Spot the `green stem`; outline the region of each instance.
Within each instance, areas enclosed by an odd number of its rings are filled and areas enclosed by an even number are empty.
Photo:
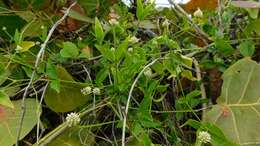
[[[197,140],[195,144],[195,146],[202,146],[202,142],[198,140]]]

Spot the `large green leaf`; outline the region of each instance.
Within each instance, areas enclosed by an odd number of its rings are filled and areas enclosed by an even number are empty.
[[[22,100],[18,100],[13,102],[14,106],[14,109],[8,108],[7,108],[0,106],[0,145],[3,146],[11,146],[16,142],[16,138],[22,112],[21,107]],[[35,99],[27,99],[25,100],[26,106],[26,111],[22,128],[20,139],[23,139],[33,128],[36,125],[38,117],[39,114],[37,114],[38,104]]]
[[[260,144],[260,65],[253,61],[248,58],[246,58],[239,61],[226,70],[223,76],[224,81],[222,87],[222,91],[221,95],[218,100],[218,104],[213,106],[213,109],[207,113],[206,120],[215,124],[225,133],[228,138],[237,143],[241,145],[250,144],[248,145]]]
[[[56,112],[66,112],[74,110],[74,109],[83,105],[89,100],[89,98],[82,94],[80,90],[85,87],[83,86],[85,85],[75,82],[72,77],[66,70],[66,69],[61,66],[57,66],[57,70],[58,78],[60,81],[60,91],[59,93],[55,90],[49,86],[46,92],[46,94],[45,99],[44,97],[45,102],[49,108]]]

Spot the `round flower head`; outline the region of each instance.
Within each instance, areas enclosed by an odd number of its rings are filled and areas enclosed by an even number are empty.
[[[94,88],[92,92],[96,95],[100,95],[101,93],[100,89],[96,87],[97,88]]]
[[[211,141],[211,135],[206,131],[202,131],[198,133],[198,137],[197,137],[200,142],[203,143],[207,143]]]
[[[79,114],[72,112],[73,113],[69,113],[66,118],[66,121],[69,127],[75,126],[79,124],[80,122],[80,118]]]
[[[81,88],[81,93],[85,95],[87,95],[91,94],[92,88],[88,86],[86,87],[82,89]]]

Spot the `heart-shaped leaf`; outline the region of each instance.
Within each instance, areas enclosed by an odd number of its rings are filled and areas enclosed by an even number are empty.
[[[74,110],[74,109],[83,105],[90,99],[81,93],[81,89],[85,87],[83,84],[75,82],[72,77],[66,70],[66,69],[61,66],[57,66],[57,71],[58,79],[60,82],[60,88],[59,93],[49,85],[48,90],[47,88],[45,99],[44,97],[45,102],[49,108],[56,112],[66,112]]]
[[[246,58],[239,61],[226,70],[223,76],[224,82],[223,82],[221,95],[218,100],[218,104],[213,106],[213,109],[207,113],[206,120],[215,124],[224,132],[229,139],[241,145],[253,145],[260,144],[260,81],[260,65],[253,61],[248,58]]]
[[[14,107],[13,109],[5,107],[0,106],[0,145],[3,146],[11,146],[16,142],[16,138],[20,121],[21,115],[22,114],[21,105],[22,101],[18,100],[13,102]],[[26,110],[23,123],[22,128],[20,139],[23,139],[33,128],[37,122],[38,116],[39,116],[38,109],[38,104],[35,99],[27,99],[25,100],[26,106]],[[40,110],[39,112],[41,112],[41,108]]]

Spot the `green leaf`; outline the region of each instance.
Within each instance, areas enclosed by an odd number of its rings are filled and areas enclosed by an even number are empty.
[[[109,74],[109,70],[106,68],[101,69],[99,72],[98,72],[96,76],[95,83],[100,86],[101,86],[103,81],[106,79]]]
[[[61,56],[65,58],[76,58],[79,54],[79,50],[76,45],[71,42],[64,42],[63,44],[63,48],[60,52]]]
[[[60,81],[58,80],[52,80],[50,84],[50,87],[56,91],[58,93],[60,93]]]
[[[259,36],[260,36],[260,24],[259,26],[260,22],[260,19],[256,19],[256,20],[251,21],[247,26],[245,29],[245,33],[248,35],[251,35],[253,31],[254,32]]]
[[[101,53],[104,57],[105,58],[109,60],[110,61],[114,61],[115,59],[115,53],[114,55],[115,52],[111,50],[110,45],[109,44],[106,44],[99,46],[100,45],[96,45],[96,47]]]
[[[27,51],[34,46],[35,46],[35,42],[31,41],[23,41],[19,43],[16,48],[16,51],[20,53],[22,52],[26,52]]]
[[[142,0],[137,0],[137,8],[136,15],[139,21],[142,21],[144,18],[144,9]]]
[[[248,143],[260,143],[260,128],[259,124],[260,118],[260,89],[259,91],[260,83],[260,66],[256,62],[249,59],[249,58],[245,58],[240,60],[233,65],[224,72],[223,77],[224,82],[223,82],[221,95],[217,102],[218,104],[213,106],[213,109],[207,113],[206,117],[206,121],[216,124],[225,134],[228,138],[237,143],[241,145]]]
[[[49,59],[47,63],[46,71],[46,75],[47,74],[49,78],[53,79],[57,79],[58,75],[57,74],[56,66],[52,63],[50,59]]]
[[[97,40],[99,44],[101,44],[104,38],[104,32],[101,24],[99,20],[97,19],[99,18],[95,18],[95,35]]]
[[[4,91],[0,91],[0,105],[6,106],[7,107],[14,108],[14,106],[11,101],[9,97]]]
[[[45,99],[44,97],[45,102],[49,108],[56,112],[66,112],[71,111],[85,104],[88,100],[89,102],[89,98],[81,93],[81,89],[85,87],[86,86],[81,83],[75,82],[72,77],[66,70],[66,69],[61,66],[57,66],[57,70],[58,78],[60,81],[60,92],[55,91],[50,85],[47,89]]]
[[[216,49],[217,49],[219,53],[221,53],[226,56],[229,56],[233,54],[234,52],[234,50],[232,46],[226,41],[222,39],[218,39],[215,41]]]
[[[255,46],[253,42],[251,41],[244,41],[246,42],[242,42],[238,47],[240,49],[240,53],[244,56],[246,57],[247,56],[253,56],[253,55],[255,51]]]
[[[149,137],[149,134],[145,131],[143,130],[138,136],[130,138],[128,144],[128,146],[152,146],[154,145]]]
[[[89,23],[94,23],[93,19],[91,19],[91,18],[81,14],[76,11],[72,10],[71,9],[68,15],[70,17],[77,20]]]
[[[120,60],[126,51],[126,49],[128,45],[128,40],[127,39],[121,43],[115,51],[115,58],[117,61]]]
[[[188,70],[184,70],[181,72],[181,76],[193,81],[197,80],[195,79],[197,78],[193,77],[192,72]]]
[[[258,17],[259,9],[252,9],[246,8],[246,9],[248,12],[250,17],[254,19],[257,19]]]
[[[27,22],[29,22],[33,20],[36,16],[35,15],[32,11],[17,11],[16,14],[17,15]]]
[[[16,138],[22,112],[21,107],[22,101],[23,100],[13,101],[14,109],[8,108],[4,108],[0,106],[0,136],[1,134],[0,141],[0,145],[3,146],[11,146],[16,143]],[[38,109],[39,104],[37,103],[35,99],[26,99],[25,102],[26,106],[26,110],[20,138],[20,140],[24,138],[33,128],[36,124],[38,119],[38,117],[41,112],[41,107],[39,110],[40,110],[38,114]]]
[[[10,74],[10,72],[5,68],[4,64],[0,63],[0,85],[4,83],[7,79]],[[1,57],[3,56],[0,56],[0,61],[3,61]]]
[[[23,38],[30,37],[37,37],[41,34],[43,33],[44,29],[40,28],[43,26],[44,26],[44,24],[42,20],[38,20],[39,19],[35,20],[31,20],[33,21],[24,26],[23,30],[22,28],[23,33],[22,36]]]

